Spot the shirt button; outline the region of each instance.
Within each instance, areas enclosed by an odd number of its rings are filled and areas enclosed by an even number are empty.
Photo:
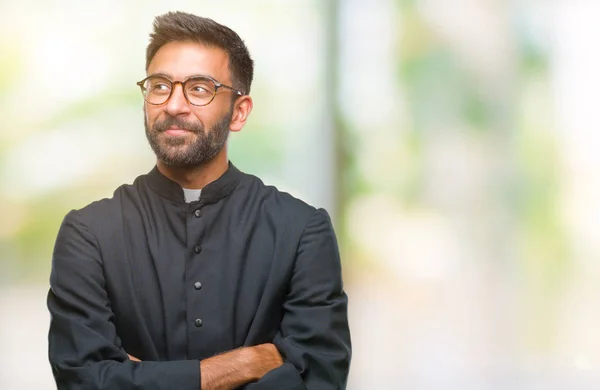
[[[198,209],[194,211],[194,214],[198,219],[201,215],[200,209]]]
[[[196,282],[194,283],[194,287],[196,290],[200,290],[202,287],[202,283],[200,282]]]
[[[199,254],[201,252],[202,248],[199,246],[195,246],[194,248],[194,252],[197,254]]]
[[[203,324],[202,320],[198,318],[199,319],[194,320],[196,321],[194,322],[196,327],[201,327]]]

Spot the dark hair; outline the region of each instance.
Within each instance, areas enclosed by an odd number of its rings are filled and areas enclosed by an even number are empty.
[[[201,17],[191,14],[177,11],[164,14],[156,17],[153,24],[153,31],[150,35],[150,41],[146,50],[146,72],[151,61],[161,47],[169,42],[194,42],[216,47],[223,49],[228,55],[233,87],[245,94],[249,94],[253,76],[253,61],[245,44],[238,34],[229,28],[210,19]]]

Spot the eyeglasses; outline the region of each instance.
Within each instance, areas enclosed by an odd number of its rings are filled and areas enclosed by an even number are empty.
[[[181,84],[184,96],[189,103],[194,106],[205,106],[211,103],[216,95],[219,88],[225,88],[231,90],[236,96],[243,96],[242,92],[231,87],[220,83],[209,76],[197,76],[191,77],[184,81],[173,81],[164,76],[158,75],[151,75],[136,83],[140,88],[145,101],[153,105],[160,105],[166,103],[171,96],[176,85]]]

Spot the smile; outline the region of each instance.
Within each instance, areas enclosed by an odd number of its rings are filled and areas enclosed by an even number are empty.
[[[191,131],[186,130],[178,128],[170,128],[164,131],[164,133],[171,136],[179,136],[184,135],[188,133],[191,133]]]

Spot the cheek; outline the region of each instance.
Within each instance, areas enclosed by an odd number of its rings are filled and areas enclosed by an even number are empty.
[[[203,126],[210,126],[213,122],[213,118],[215,114],[212,110],[208,109],[208,105],[203,107],[199,107],[194,109],[191,114],[186,120],[195,122],[200,124]]]
[[[198,107],[198,109],[194,110],[193,114],[195,118],[194,119],[202,123],[204,126],[209,128],[221,121],[223,117],[229,113],[228,107],[222,106],[213,101],[209,106]]]
[[[151,126],[155,123],[159,116],[161,112],[161,110],[157,110],[157,108],[158,107],[145,105],[144,108],[144,118],[146,123]]]

